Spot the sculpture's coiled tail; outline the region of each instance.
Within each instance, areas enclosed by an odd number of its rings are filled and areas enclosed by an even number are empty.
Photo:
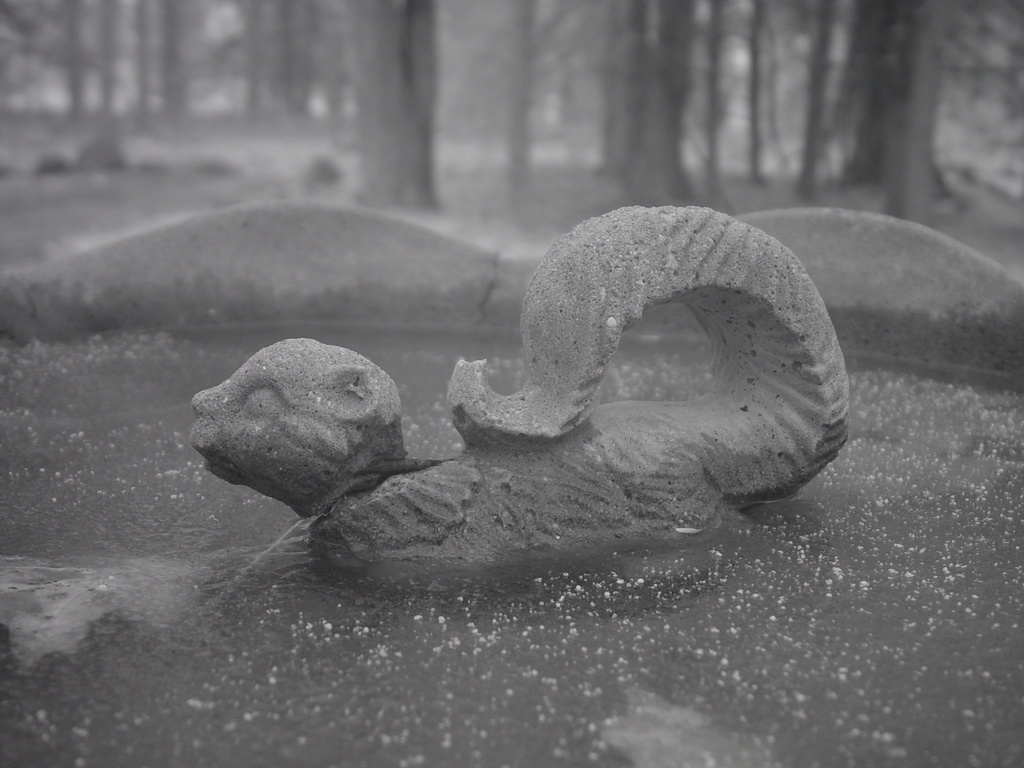
[[[554,244],[536,271],[523,303],[522,323],[527,378],[522,391],[510,396],[496,395],[487,384],[484,361],[459,363],[452,377],[448,397],[454,423],[469,447],[514,439],[542,441],[558,439],[584,421],[593,409],[596,393],[623,331],[637,321],[647,306],[679,300],[692,310],[712,341],[714,386],[711,396],[679,404],[685,417],[679,439],[701,454],[710,481],[728,500],[739,503],[782,497],[796,490],[834,457],[847,438],[848,382],[843,357],[824,303],[801,264],[786,247],[762,231],[707,208],[641,208],[633,206],[585,221]]]

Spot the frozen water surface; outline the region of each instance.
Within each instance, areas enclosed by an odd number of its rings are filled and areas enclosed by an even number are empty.
[[[1024,401],[1018,383],[987,373],[903,368],[852,359],[852,433],[847,449],[797,499],[757,509],[725,529],[565,555],[535,553],[498,566],[441,569],[396,564],[356,574],[311,559],[287,507],[211,477],[188,444],[191,394],[224,379],[256,349],[285,336],[305,335],[355,348],[383,366],[400,384],[410,453],[445,456],[457,448],[458,436],[447,423],[444,390],[456,356],[495,358],[507,392],[518,374],[517,344],[509,339],[361,333],[316,327],[172,337],[158,334],[120,335],[77,344],[0,347],[0,665],[0,764],[7,766],[551,765],[724,766],[1009,766],[1024,763],[1024,555]],[[657,343],[633,339],[623,349],[604,389],[605,399],[683,399],[708,386],[703,342]]]

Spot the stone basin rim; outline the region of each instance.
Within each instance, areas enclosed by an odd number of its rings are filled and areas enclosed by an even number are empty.
[[[203,213],[101,246],[79,257],[0,269],[0,340],[72,341],[106,331],[135,329],[176,331],[317,322],[358,328],[424,328],[470,332],[516,331],[525,288],[538,260],[515,260],[382,212],[313,202],[254,202]],[[879,214],[832,208],[786,208],[745,214],[737,218],[767,231],[795,252],[824,298],[844,351],[1024,375],[1024,285],[994,260],[929,227]],[[658,335],[700,331],[690,314],[673,307],[653,307],[637,331]],[[181,243],[205,240],[210,249],[199,255],[182,252]],[[878,242],[898,243],[898,252],[878,254]],[[124,265],[140,264],[137,273]]]

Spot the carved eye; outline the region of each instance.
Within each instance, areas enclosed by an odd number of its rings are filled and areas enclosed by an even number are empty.
[[[331,370],[331,384],[333,399],[345,408],[360,412],[372,406],[372,394],[366,369],[359,366],[338,366]]]
[[[259,418],[264,419],[280,413],[282,405],[281,397],[273,388],[264,386],[253,390],[247,395],[243,407],[246,415],[252,418]]]

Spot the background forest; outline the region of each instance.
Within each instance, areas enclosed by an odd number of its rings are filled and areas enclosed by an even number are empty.
[[[506,246],[527,232],[539,242],[589,216],[622,204],[706,204],[731,212],[799,204],[827,204],[876,209],[938,226],[1024,271],[1024,0],[367,0],[0,0],[0,265],[80,249],[99,237],[204,207],[267,197],[313,196],[395,209],[427,223]]]

